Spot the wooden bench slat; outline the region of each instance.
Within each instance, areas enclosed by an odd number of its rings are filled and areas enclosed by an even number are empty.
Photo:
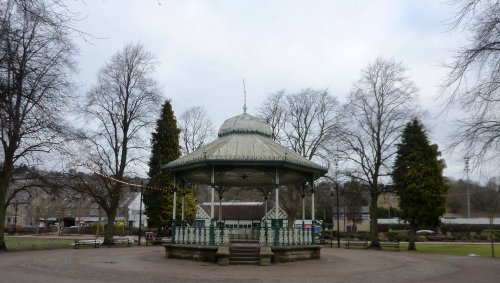
[[[99,248],[100,244],[100,241],[97,239],[75,239],[75,241],[74,248],[78,250],[81,245],[94,245],[94,248]]]
[[[361,246],[366,249],[368,246],[368,242],[366,241],[347,241],[345,245],[345,246],[348,250],[351,246]]]
[[[148,243],[153,245],[156,244],[161,244],[165,241],[164,240],[163,238],[146,238],[146,245],[147,247]]]
[[[381,242],[379,243],[381,248],[384,247],[394,247],[395,251],[400,251],[400,243],[398,242]]]
[[[131,242],[129,238],[124,237],[122,238],[112,238],[112,243],[115,244],[126,244],[127,247],[131,247]]]

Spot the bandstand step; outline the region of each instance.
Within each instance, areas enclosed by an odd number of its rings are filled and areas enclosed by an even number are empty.
[[[260,263],[260,258],[259,260],[253,261],[238,261],[230,260],[230,265],[259,265]]]
[[[230,243],[230,245],[244,245],[253,246],[258,245],[258,241],[256,240],[241,240],[235,241],[237,240],[231,240]]]
[[[232,265],[260,265],[260,249],[257,245],[257,242],[243,242],[237,241],[239,242],[231,242],[230,249],[229,263]]]

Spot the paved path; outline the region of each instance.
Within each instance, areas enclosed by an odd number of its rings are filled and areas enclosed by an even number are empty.
[[[108,248],[90,248],[44,251],[11,252],[0,254],[0,282],[129,282],[258,282],[406,282],[451,282],[455,283],[466,282],[500,282],[500,259],[426,254],[407,252],[377,251],[349,249],[322,249],[322,259],[317,260],[287,263],[263,267],[259,266],[233,266],[223,267],[210,263],[165,258],[164,248],[156,247]]]

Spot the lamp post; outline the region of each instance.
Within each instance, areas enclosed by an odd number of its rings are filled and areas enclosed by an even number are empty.
[[[330,244],[331,242],[331,247],[333,247],[333,227],[335,222],[334,217],[334,211],[333,213],[334,205],[334,197],[333,190],[331,190],[330,199],[331,197],[332,203],[332,226],[331,239]]]
[[[470,205],[471,207],[470,200],[470,189],[469,170],[470,170],[469,165],[470,157],[465,157],[465,167],[467,182],[466,196],[467,200],[467,218],[471,218],[471,210]]]
[[[333,217],[333,211],[334,203],[333,205],[334,197],[333,199],[334,193],[334,189],[336,192],[336,218],[337,226],[336,224],[337,230],[337,236],[336,234],[337,242],[337,248],[340,248],[340,228],[339,217],[340,213],[339,208],[339,191],[338,182],[335,182],[335,188],[331,190],[331,192],[330,196],[332,200],[332,225],[334,224]],[[331,241],[331,247],[333,247],[333,241]]]
[[[139,232],[138,239],[138,246],[141,246],[142,224],[142,205],[143,187],[143,180],[141,179],[140,195],[140,199],[139,216],[139,227],[138,234]]]
[[[328,176],[322,176],[334,182],[335,186],[334,188],[336,192],[336,208],[337,228],[337,248],[340,248],[340,223],[339,218],[340,214],[339,209],[339,194],[338,173],[338,161],[336,158],[334,161],[335,170],[335,174],[334,178],[332,178]],[[332,210],[333,208],[333,190],[331,191],[332,205]],[[331,246],[333,246],[332,242],[331,241]],[[344,226],[345,224],[345,218],[344,220]],[[345,207],[344,209],[344,214],[345,212]],[[332,220],[332,224],[333,226],[333,222]]]
[[[500,184],[495,190],[495,195],[494,193],[495,198],[494,203],[494,207],[491,209],[492,211],[490,215],[490,232],[491,248],[491,252],[493,259],[495,256],[495,252],[494,233],[493,227],[496,211],[497,211],[498,203],[498,195]]]
[[[339,191],[338,182],[335,183],[336,191],[336,205],[337,223],[337,248],[340,248],[340,232],[339,215]]]
[[[333,210],[334,204],[333,205],[334,198],[333,200],[334,189],[336,192],[336,209],[337,229],[337,247],[340,248],[340,224],[339,217],[340,213],[339,208],[339,187],[337,179],[337,172],[335,175],[335,179],[334,179],[326,175],[322,177],[329,179],[329,180],[334,182],[335,186],[336,187],[332,188],[330,196],[332,200],[332,227],[334,223],[333,218]],[[331,247],[333,247],[333,241],[331,241]],[[333,228],[332,230],[332,235],[333,233]],[[344,222],[345,224],[345,219]]]

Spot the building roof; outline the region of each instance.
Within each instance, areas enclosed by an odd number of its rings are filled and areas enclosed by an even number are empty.
[[[199,167],[207,167],[215,164],[228,165],[260,167],[269,166],[280,166],[295,170],[300,173],[312,173],[318,176],[325,174],[327,172],[327,168],[315,163],[304,157],[272,140],[271,135],[271,131],[268,125],[259,119],[245,113],[228,119],[222,125],[219,130],[218,138],[214,141],[198,149],[193,152],[162,166],[162,168],[172,171],[177,171],[188,170]],[[304,179],[303,175],[283,179],[281,183],[295,183],[299,179]],[[230,180],[230,185],[239,185],[235,180]],[[240,176],[249,176],[250,175],[239,172]],[[202,184],[204,179],[197,180]],[[260,183],[268,182],[267,178]],[[252,183],[253,187],[258,183]]]
[[[258,134],[266,136],[270,138],[272,133],[268,125],[259,119],[248,114],[245,113],[240,115],[227,119],[222,125],[219,130],[218,136],[221,137],[230,134],[239,133],[254,134]]]

